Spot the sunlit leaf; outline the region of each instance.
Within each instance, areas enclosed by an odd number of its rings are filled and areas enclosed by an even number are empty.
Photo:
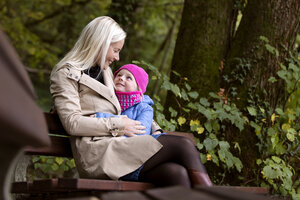
[[[202,127],[198,127],[196,130],[198,134],[202,134],[203,133],[205,129]]]
[[[200,125],[200,121],[197,119],[195,120],[191,120],[190,122],[190,126],[196,125]]]
[[[247,109],[250,115],[255,116],[257,115],[256,109],[253,107],[249,107],[248,105]]]
[[[185,118],[180,116],[177,120],[180,126],[184,124],[186,121],[186,119]]]
[[[65,160],[61,157],[56,157],[55,160],[58,165],[61,165],[64,161]]]

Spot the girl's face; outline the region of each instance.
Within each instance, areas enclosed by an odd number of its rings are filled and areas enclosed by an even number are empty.
[[[128,92],[137,91],[138,89],[138,87],[135,79],[131,72],[125,69],[121,69],[117,74],[114,79],[114,83],[116,87],[116,91],[123,92]]]
[[[110,48],[109,46],[108,50],[105,60],[105,64],[104,69],[107,69],[108,67],[112,62],[120,60],[119,59],[119,53],[121,50],[124,44],[124,38],[123,40],[113,43],[111,43]]]

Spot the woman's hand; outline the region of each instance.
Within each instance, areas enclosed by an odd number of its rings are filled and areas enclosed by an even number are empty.
[[[142,125],[141,126],[141,122],[130,119],[126,117],[123,118],[124,122],[124,135],[128,136],[129,137],[135,136],[139,134],[143,134],[147,131],[145,131],[146,127]]]

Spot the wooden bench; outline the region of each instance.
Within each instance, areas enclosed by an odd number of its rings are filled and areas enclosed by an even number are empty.
[[[75,192],[87,192],[94,191],[98,192],[119,191],[143,191],[148,190],[155,187],[153,184],[142,182],[117,181],[113,180],[86,179],[82,178],[52,178],[52,179],[28,181],[14,182],[12,184],[11,192],[18,194],[33,194]],[[49,113],[44,113],[48,127],[50,139],[51,139],[51,146],[40,148],[35,148],[29,147],[25,148],[25,153],[28,155],[42,155],[62,157],[73,157],[70,143],[68,136],[61,123],[57,115]],[[268,192],[268,188],[252,187],[230,187],[237,189],[254,193],[267,194]],[[196,142],[192,133],[174,132],[167,132],[167,134],[183,136],[191,139],[196,146]],[[216,187],[222,187],[221,185]]]
[[[25,193],[29,194],[38,193],[65,192],[76,191],[141,191],[149,189],[154,188],[153,184],[142,182],[116,181],[112,180],[87,179],[79,178],[52,178],[54,179],[39,180],[35,180],[31,182],[27,181],[17,182],[13,182],[11,192],[14,193]],[[67,133],[64,129],[59,119],[57,114],[44,113],[46,121],[48,126],[49,134],[51,141],[51,146],[41,148],[25,147],[25,154],[30,155],[41,155],[63,157],[67,157],[71,158],[73,157],[71,149],[71,145]],[[184,136],[189,138],[196,144],[194,137],[192,133],[172,132],[168,132],[168,134]]]

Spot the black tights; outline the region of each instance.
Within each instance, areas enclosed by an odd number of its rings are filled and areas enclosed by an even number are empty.
[[[187,169],[192,169],[206,173],[206,169],[201,162],[200,158],[199,153],[190,139],[183,137],[179,136],[167,135],[161,135],[157,140],[163,145],[162,149],[147,161],[145,163],[140,173],[140,180],[150,182],[160,186],[181,185],[187,187],[191,187],[190,179],[188,173]]]

